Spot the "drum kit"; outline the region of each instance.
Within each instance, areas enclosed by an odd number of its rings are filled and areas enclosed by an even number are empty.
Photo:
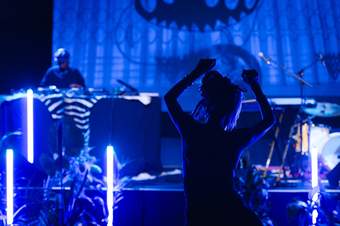
[[[323,124],[314,124],[312,119],[315,117],[329,118],[330,117],[336,117],[340,116],[340,105],[332,103],[327,103],[323,102],[321,103],[317,103],[312,107],[303,107],[301,108],[304,113],[308,115],[308,117],[293,124],[290,134],[289,139],[292,139],[294,144],[292,145],[296,156],[294,165],[295,167],[295,173],[291,171],[293,177],[305,177],[308,171],[307,164],[302,163],[302,161],[308,160],[309,153],[317,152],[319,157],[320,175],[321,178],[325,178],[327,173],[333,169],[336,165],[340,163],[340,132],[331,132],[331,127]],[[283,154],[286,156],[287,152]],[[288,147],[284,150],[287,151]],[[292,142],[288,142],[289,145]]]
[[[295,158],[291,164],[288,164],[290,168],[290,176],[304,178],[309,177],[310,169],[309,159],[310,153],[318,152],[319,166],[319,173],[322,178],[326,178],[328,173],[336,167],[340,167],[340,131],[336,132],[331,132],[331,127],[326,125],[313,123],[313,119],[317,117],[322,118],[340,117],[340,105],[335,103],[319,102],[313,101],[311,102],[303,95],[305,86],[312,88],[314,86],[303,78],[305,70],[312,68],[316,63],[320,62],[326,65],[327,71],[329,74],[331,65],[332,67],[339,65],[334,63],[329,63],[333,56],[318,54],[313,61],[296,72],[291,71],[285,66],[273,60],[269,57],[265,56],[263,52],[259,52],[258,57],[265,62],[266,65],[279,69],[285,74],[294,78],[300,84],[300,98],[294,98],[298,101],[292,105],[298,105],[300,110],[297,116],[295,123],[291,127],[288,137],[288,141],[285,146],[283,153],[281,165],[281,170],[283,170],[283,176],[287,179],[287,173],[285,168],[287,155],[289,148],[293,146]],[[272,144],[266,164],[266,170],[268,170],[276,140],[280,129],[278,126],[275,132],[275,138]],[[280,99],[281,104],[275,103],[275,101],[271,101],[272,104],[277,105],[283,105]],[[334,73],[339,74],[339,70],[331,70]],[[280,123],[282,119],[281,115],[279,121]],[[292,104],[290,100],[288,105]],[[335,79],[338,77],[332,77]]]

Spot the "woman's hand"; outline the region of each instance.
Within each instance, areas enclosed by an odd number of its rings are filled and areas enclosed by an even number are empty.
[[[208,58],[206,59],[200,59],[198,63],[193,72],[194,72],[198,74],[203,74],[207,72],[213,68],[216,64],[216,59]]]
[[[215,65],[216,63],[216,59],[210,59],[206,58],[208,59],[200,59],[198,63],[193,71],[187,75],[186,74],[185,80],[189,81],[190,84],[201,76],[205,73],[212,69]]]
[[[250,69],[252,70],[243,70],[242,75],[243,80],[250,85],[255,84],[257,84],[259,80],[259,77],[257,71],[254,69]]]

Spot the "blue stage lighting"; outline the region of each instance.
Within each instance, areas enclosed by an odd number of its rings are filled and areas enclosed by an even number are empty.
[[[115,153],[114,148],[112,145],[108,145],[106,149],[107,159],[107,170],[106,168],[107,176],[107,198],[108,218],[108,226],[112,226],[113,224],[113,214],[114,194],[114,177],[115,179],[114,170],[114,163]]]
[[[33,93],[32,89],[28,89],[26,94],[27,100],[27,158],[28,162],[33,163],[34,161],[34,117],[33,112],[34,108],[33,101]]]
[[[13,164],[14,160],[13,151],[12,149],[7,149],[6,152],[6,200],[7,206],[6,213],[7,221],[7,225],[12,225],[13,223],[13,192],[14,194],[13,189],[14,182],[13,175]]]
[[[318,187],[319,185],[319,180],[318,163],[318,150],[316,148],[310,147],[311,165],[311,177],[312,189],[314,189]]]

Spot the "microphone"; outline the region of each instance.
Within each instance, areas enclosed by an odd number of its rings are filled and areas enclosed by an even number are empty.
[[[271,64],[271,58],[269,58],[265,56],[264,56],[263,52],[259,52],[258,54],[259,58],[263,60],[266,64]]]

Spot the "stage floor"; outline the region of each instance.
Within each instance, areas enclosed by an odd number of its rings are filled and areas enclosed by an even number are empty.
[[[121,191],[124,200],[119,204],[115,216],[117,225],[128,226],[137,225],[135,226],[149,225],[153,226],[160,225],[165,226],[184,225],[184,198],[183,185],[181,175],[175,174],[161,177],[145,179],[149,176],[145,174],[143,179],[130,180]],[[281,183],[280,186],[272,187],[268,188],[268,215],[275,225],[279,226],[296,225],[289,216],[289,211],[288,207],[298,200],[307,203],[311,192],[310,183],[292,179]],[[321,203],[326,210],[334,209],[340,206],[340,189],[327,189],[328,184],[327,181],[321,181],[321,191],[322,201]],[[211,186],[214,186],[212,182]]]
[[[182,177],[180,170],[175,170],[163,173],[159,176],[155,176],[144,173],[132,178],[122,178],[122,187],[116,189],[115,196],[116,202],[114,210],[114,226],[184,226],[185,218],[184,214],[185,212],[184,193]],[[290,222],[288,206],[297,200],[307,203],[311,191],[309,183],[291,179],[279,184],[282,186],[270,187],[268,190],[268,215],[275,225],[280,226],[295,225]],[[321,186],[321,192],[323,200],[322,205],[328,209],[340,208],[340,189],[327,189],[327,181],[322,181]],[[34,187],[18,187],[14,189],[18,195],[26,193],[29,190],[35,190],[41,194],[47,189]],[[50,189],[60,194],[61,187],[52,187]],[[106,188],[101,188],[100,192],[105,200]],[[63,187],[62,189],[65,193],[70,192],[71,187]],[[5,191],[4,186],[0,190]],[[16,199],[21,199],[17,195]],[[214,186],[212,182],[211,186]]]

